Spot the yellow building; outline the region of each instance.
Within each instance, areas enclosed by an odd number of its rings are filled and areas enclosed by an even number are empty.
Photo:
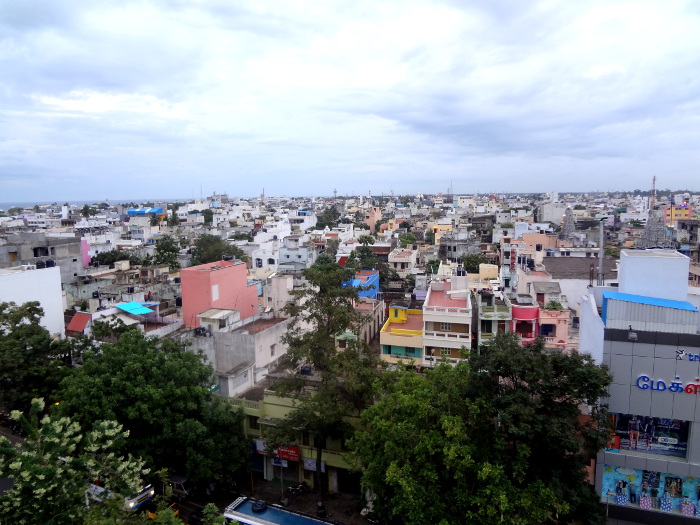
[[[240,398],[228,398],[227,401],[242,409],[245,415],[244,427],[246,436],[255,446],[252,464],[253,471],[260,472],[266,480],[278,479],[283,476],[285,484],[304,481],[313,487],[316,456],[313,434],[300,431],[298,441],[286,447],[280,447],[275,460],[266,453],[264,436],[266,427],[274,426],[294,408],[294,398],[279,396],[272,390],[266,389],[264,385],[271,386],[266,379],[261,385],[246,392]],[[336,493],[342,491],[356,492],[360,490],[358,477],[350,473],[350,466],[342,457],[346,451],[341,440],[328,439],[326,446],[322,453],[322,467],[328,484],[327,491]],[[359,417],[348,416],[348,422],[354,426],[359,426]]]
[[[672,205],[664,207],[664,222],[666,226],[675,226],[678,220],[688,220],[693,218],[693,213],[691,205],[681,206],[674,206]]]
[[[401,362],[408,364],[414,362],[419,365],[422,363],[423,345],[423,314],[421,310],[409,309],[409,301],[394,301],[389,308],[389,316],[380,333],[381,359],[389,363],[395,364]]]

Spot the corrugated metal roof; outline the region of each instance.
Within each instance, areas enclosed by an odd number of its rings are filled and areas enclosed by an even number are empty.
[[[83,332],[88,323],[91,319],[91,315],[87,313],[77,312],[73,317],[66,328],[69,331],[79,332]]]
[[[629,302],[670,308],[697,312],[699,310],[693,305],[686,301],[679,301],[629,294],[605,290],[603,292],[603,300],[612,299]]]

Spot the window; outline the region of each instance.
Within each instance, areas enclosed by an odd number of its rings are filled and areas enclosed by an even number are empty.
[[[302,432],[302,445],[305,446],[309,446],[310,442],[310,437],[308,432]]]
[[[260,258],[256,258],[256,268],[262,268],[263,264],[263,260]]]
[[[269,265],[273,265],[275,264],[275,260],[272,258],[268,258],[268,261],[267,261]]]
[[[259,423],[259,418],[260,417],[256,416],[249,415],[248,418],[249,425],[251,429],[258,429],[260,428]]]
[[[394,318],[398,318],[399,317],[398,313],[398,309],[395,309],[393,310]]]
[[[214,284],[216,285],[212,285],[211,290],[212,296],[212,300],[215,301],[219,299],[219,288],[218,284]]]
[[[276,349],[276,344],[272,344],[270,347],[270,353],[271,357],[274,357]]]
[[[338,347],[341,348],[347,348],[347,341],[344,339],[339,339],[338,342]]]
[[[440,325],[440,330],[443,331],[451,331],[452,327],[451,328],[451,323],[443,322],[441,322]]]
[[[219,329],[224,329],[226,326],[226,319],[220,319],[218,325],[219,325]]]
[[[440,348],[440,354],[443,356],[451,356],[451,349],[442,348],[441,350]]]

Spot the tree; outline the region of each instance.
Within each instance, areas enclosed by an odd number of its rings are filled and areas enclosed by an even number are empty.
[[[465,269],[469,273],[479,273],[479,265],[488,263],[488,258],[484,254],[481,253],[477,254],[469,254],[463,255],[462,259],[462,263]]]
[[[358,237],[358,241],[361,245],[365,246],[372,245],[376,242],[374,236],[370,235],[363,234]]]
[[[43,397],[53,402],[55,399],[54,394],[59,382],[69,372],[62,360],[54,357],[66,353],[62,343],[52,341],[51,334],[39,324],[44,313],[38,302],[27,302],[20,306],[12,302],[2,302],[0,306],[0,406],[7,410],[27,410],[33,397]]]
[[[399,239],[399,241],[402,247],[407,247],[408,245],[412,245],[416,242],[416,238],[414,234],[409,232],[410,233],[404,233],[400,234]]]
[[[115,250],[111,250],[109,251],[101,252],[94,255],[91,259],[92,262],[99,262],[100,265],[108,266],[113,264],[118,261],[123,260],[130,260],[131,256],[129,252],[125,251]]]
[[[399,226],[399,228],[410,230],[412,227],[411,223],[407,221],[402,221]]]
[[[168,226],[174,227],[180,224],[180,220],[177,214],[177,209],[173,208],[171,212],[170,218],[168,220]]]
[[[150,226],[154,227],[159,225],[160,223],[160,216],[157,214],[152,214],[150,217],[149,222]]]
[[[160,238],[156,241],[154,264],[167,264],[172,272],[180,268],[179,259],[179,244],[176,238],[169,235],[167,235]]]
[[[192,249],[192,264],[196,265],[219,261],[226,257],[234,257],[243,261],[247,261],[248,257],[244,254],[242,250],[236,246],[230,244],[225,240],[215,235],[207,234],[203,234],[197,238]]]
[[[316,451],[316,485],[319,490],[318,496],[319,508],[323,508],[325,497],[325,485],[321,479],[322,454],[328,439],[349,435],[353,431],[346,419],[359,409],[369,405],[373,400],[371,386],[378,373],[378,363],[367,344],[357,338],[348,340],[348,346],[339,352],[336,347],[335,337],[348,331],[357,332],[365,318],[354,309],[353,302],[358,296],[358,289],[345,285],[352,277],[353,271],[339,266],[331,257],[324,254],[320,256],[312,267],[303,272],[309,284],[304,288],[293,292],[296,300],[284,310],[292,317],[283,341],[289,346],[283,362],[295,371],[302,364],[313,366],[314,378],[294,374],[277,385],[277,392],[294,397],[296,406],[280,423],[271,437],[279,442],[285,438],[290,441],[297,437],[300,430],[313,434]],[[313,393],[305,389],[312,382]]]
[[[361,484],[373,494],[373,508],[384,523],[479,523],[484,524],[605,523],[598,507],[598,498],[588,481],[585,468],[609,436],[607,410],[599,402],[611,380],[606,368],[595,365],[590,356],[562,354],[545,349],[542,342],[523,347],[513,334],[499,334],[490,344],[471,354],[468,362],[452,367],[443,363],[423,376],[401,369],[379,383],[378,402],[363,412],[362,420],[365,430],[357,433],[350,446],[363,473]],[[587,407],[590,415],[586,420],[581,414],[581,407]]]
[[[435,233],[431,230],[426,230],[424,234],[424,239],[427,244],[429,244],[433,245],[435,242]]]
[[[204,218],[204,224],[212,224],[213,222],[213,214],[212,210],[208,209],[202,210],[202,214]]]
[[[330,255],[335,256],[338,250],[339,245],[341,241],[337,238],[331,238],[326,240],[326,252]]]
[[[147,473],[143,468],[143,462],[129,457],[121,457],[115,452],[128,435],[117,422],[98,420],[84,428],[70,418],[45,415],[38,421],[45,408],[43,399],[33,399],[27,419],[17,411],[12,415],[22,421],[28,437],[22,444],[12,445],[5,437],[0,437],[0,477],[12,478],[15,485],[0,497],[0,512],[7,523],[20,524],[50,523],[58,525],[79,523],[88,513],[85,492],[91,482],[98,478],[107,491],[113,494],[115,502],[123,502],[124,497],[137,492],[141,484],[140,478]]]
[[[97,212],[95,208],[91,207],[87,204],[85,204],[81,209],[81,215],[86,219],[87,219],[92,216],[96,215]]]
[[[577,204],[572,208],[575,210],[585,210],[587,209],[585,205],[581,204]]]
[[[21,214],[23,210],[22,209],[21,207],[11,207],[7,210],[7,214],[10,216],[15,216]]]
[[[70,416],[83,425],[102,418],[118,421],[131,434],[126,448],[120,451],[144,458],[148,466],[153,469],[166,467],[173,471],[186,473],[194,479],[213,478],[226,482],[245,464],[248,451],[242,432],[242,415],[230,405],[209,392],[214,383],[211,369],[202,353],[189,351],[168,340],[161,341],[145,337],[142,332],[130,330],[123,333],[115,344],[104,343],[99,352],[86,352],[83,365],[64,380],[61,386],[61,403],[58,408],[61,414]]]

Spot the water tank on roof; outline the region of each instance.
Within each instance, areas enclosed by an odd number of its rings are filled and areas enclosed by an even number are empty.
[[[37,269],[42,269],[46,267],[46,263],[43,261],[37,261],[35,264]]]
[[[175,303],[177,307],[182,307],[182,297],[176,297],[175,299]]]
[[[181,282],[181,278],[179,277],[175,277],[174,279],[174,283],[179,283]]]
[[[56,265],[55,261],[50,259],[46,261],[46,267],[48,268],[55,267]]]
[[[466,275],[466,271],[464,267],[460,265],[456,269],[456,275],[459,276],[464,276]]]

